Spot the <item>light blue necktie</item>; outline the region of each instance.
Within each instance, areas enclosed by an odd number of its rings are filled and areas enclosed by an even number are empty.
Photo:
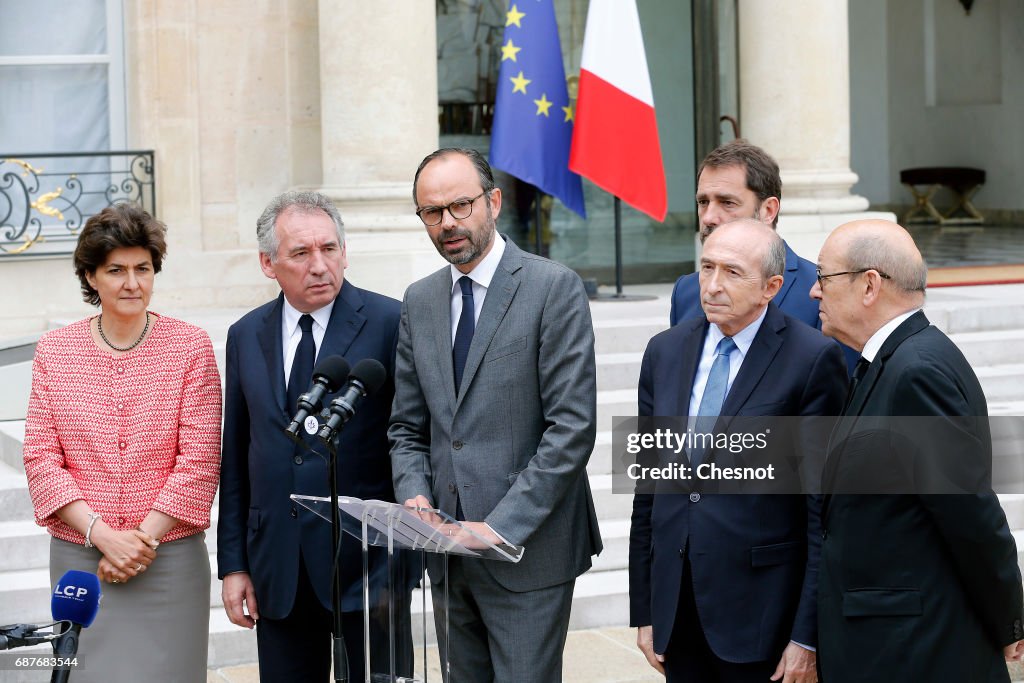
[[[730,371],[730,363],[729,358],[732,351],[737,348],[735,343],[731,337],[724,337],[716,347],[716,353],[699,406],[694,431],[699,434],[710,433],[713,428],[722,409],[727,393]],[[698,446],[691,451],[690,458],[691,466],[696,467],[703,459],[706,449]]]

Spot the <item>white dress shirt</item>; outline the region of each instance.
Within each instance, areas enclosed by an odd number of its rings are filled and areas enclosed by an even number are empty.
[[[452,280],[451,302],[450,306],[452,343],[454,345],[455,336],[462,311],[462,290],[457,281],[465,275],[472,280],[474,303],[474,327],[479,318],[487,292],[505,249],[505,241],[499,234],[495,233],[490,251],[485,256],[470,273],[463,273],[457,269],[455,265],[450,265]]]
[[[297,348],[301,340],[302,332],[298,322],[303,314],[292,306],[285,297],[282,316],[282,344],[284,377],[286,389],[290,377],[291,367]],[[334,303],[333,299],[329,304],[309,314],[313,317],[312,331],[317,355],[318,354],[329,322]]]
[[[900,315],[890,321],[877,330],[867,341],[861,353],[862,357],[869,362],[872,362],[889,336],[907,319],[922,309],[917,308]]]
[[[716,324],[711,323],[705,338],[703,347],[694,379],[689,407],[689,415],[694,417],[698,414],[700,403],[704,393],[719,342],[726,336]],[[736,347],[729,355],[730,367],[729,377],[726,392],[726,398],[738,373],[744,359],[766,315],[767,307],[764,308],[759,317],[742,330],[732,337]]]

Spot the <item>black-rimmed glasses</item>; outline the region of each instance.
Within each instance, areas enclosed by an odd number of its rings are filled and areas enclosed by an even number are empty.
[[[822,274],[821,269],[816,267],[816,277],[819,287],[824,287],[824,284],[827,279],[842,275],[857,274],[861,274],[872,270],[878,273],[881,278],[886,280],[891,279],[891,276],[876,268],[871,267],[862,269],[849,271],[845,271],[826,274]]]
[[[476,200],[488,193],[486,190],[471,199],[459,199],[452,202],[445,206],[429,206],[418,209],[416,213],[426,227],[432,227],[440,224],[443,219],[443,213],[446,209],[454,219],[459,220],[465,219],[471,216],[474,204]]]

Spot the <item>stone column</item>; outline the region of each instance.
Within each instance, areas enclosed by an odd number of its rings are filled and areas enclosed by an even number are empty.
[[[438,146],[438,126],[436,32],[435,7],[433,2],[366,2],[362,0],[319,0],[322,184],[319,189],[335,199],[345,223],[350,265],[347,275],[358,285],[399,297],[411,281],[443,265],[415,214],[411,191],[414,172],[420,160]]]
[[[788,0],[784,2],[740,0],[738,12],[741,134],[767,151],[780,163],[783,185],[779,231],[799,254],[813,261],[829,230],[844,222],[867,216],[868,200],[849,191],[859,178],[850,168],[850,134],[848,0]],[[859,106],[873,106],[869,101]],[[870,216],[893,216],[875,213]]]

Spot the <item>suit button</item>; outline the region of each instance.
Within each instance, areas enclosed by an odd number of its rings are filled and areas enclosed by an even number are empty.
[[[825,530],[822,531],[822,540],[826,540],[828,536],[828,532],[826,528]]]
[[[296,465],[300,465],[303,463],[303,459],[301,456],[297,455],[295,456],[294,457],[294,462]]]
[[[460,440],[455,440],[452,445],[454,450],[460,450],[463,446],[463,442]]]
[[[449,483],[448,488],[448,489],[451,493],[455,493],[457,489],[456,485],[453,483]]]
[[[292,507],[290,512],[291,516],[291,517],[296,518],[298,517],[298,513],[297,508],[293,507]]]
[[[679,552],[679,556],[680,558],[684,558],[685,556],[685,550],[682,548],[680,548],[678,552]]]
[[[694,492],[694,493],[689,494],[689,500],[694,503],[699,502],[701,497],[699,493]]]

